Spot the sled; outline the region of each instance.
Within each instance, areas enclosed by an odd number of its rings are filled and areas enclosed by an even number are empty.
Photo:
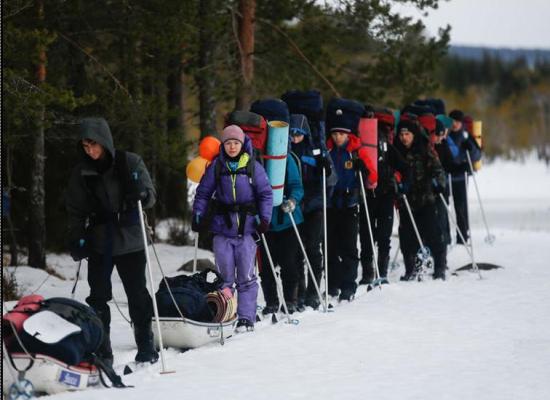
[[[95,366],[87,363],[82,363],[76,366],[70,366],[52,357],[41,354],[35,354],[33,359],[27,353],[11,353],[10,355],[17,370],[23,371],[27,369],[24,373],[24,378],[32,383],[35,393],[55,394],[67,391],[71,391],[84,390],[89,388],[98,386],[100,382],[99,372]],[[4,361],[2,367],[2,385],[4,394],[7,395],[9,388],[13,382],[7,369],[11,367]]]
[[[200,322],[188,319],[184,319],[177,317],[161,317],[159,318],[164,346],[182,349],[191,349],[200,347],[210,343],[218,342],[223,345],[225,340],[232,336],[237,321],[237,317],[227,322],[217,323],[212,323]],[[153,329],[154,334],[155,346],[159,346],[157,329]],[[154,319],[152,323],[156,323]]]

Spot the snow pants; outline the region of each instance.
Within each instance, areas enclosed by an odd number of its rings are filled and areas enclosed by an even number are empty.
[[[302,265],[301,250],[293,228],[289,228],[281,231],[269,231],[265,235],[273,261],[275,268],[278,264],[281,269],[281,275],[283,286],[284,296],[286,303],[297,303],[298,291],[298,270]],[[260,273],[262,288],[265,300],[267,306],[279,306],[276,282],[271,269],[265,248],[261,245],[260,252]]]
[[[413,209],[412,211],[415,222],[424,245],[428,247],[435,258],[446,252],[447,239],[446,230],[446,215],[443,207],[436,203],[432,204],[428,204],[418,209]],[[420,247],[414,228],[404,203],[399,210],[400,219],[399,234],[400,246],[405,262],[406,272],[412,272],[415,256]]]
[[[357,245],[358,235],[358,206],[340,209],[334,208],[329,208],[327,215],[328,221],[327,225],[328,243],[328,286],[330,295],[336,295],[339,288],[343,294],[354,294],[357,287],[356,283],[358,263],[359,262]]]
[[[146,261],[144,250],[111,257],[105,257],[98,253],[93,252],[88,259],[88,274],[87,278],[90,288],[90,294],[85,301],[94,309],[102,321],[107,335],[109,334],[111,317],[108,301],[112,300],[112,290],[111,277],[114,265],[120,277],[127,297],[130,317],[135,326],[144,327],[149,325],[153,314],[152,300],[146,287],[146,278],[145,273]]]
[[[382,267],[379,274],[384,278],[387,274],[387,262],[384,260],[389,259],[390,247],[390,241],[393,225],[394,213],[393,209],[394,205],[394,197],[393,193],[367,197],[368,208],[374,240],[378,245],[378,261],[379,267],[386,266],[384,271]],[[368,224],[363,204],[361,203],[360,209],[359,226],[359,230],[361,249],[361,263],[363,271],[363,277],[370,281],[374,278],[373,259],[373,250],[371,245]]]
[[[466,182],[464,178],[458,179],[453,178],[452,185],[452,192],[456,216],[456,220],[458,227],[464,238],[467,242],[469,238],[468,207],[467,192]],[[461,245],[462,240],[457,232],[457,243]]]
[[[255,273],[254,263],[257,247],[252,235],[244,235],[240,237],[229,237],[222,235],[215,235],[213,239],[213,249],[215,257],[217,270],[222,276],[224,281],[223,288],[228,287],[232,290],[235,284],[238,296],[238,317],[246,319],[254,323],[256,316],[256,311],[258,287],[257,280]]]
[[[323,272],[323,255],[321,249],[323,245],[323,210],[321,209],[304,214],[304,222],[300,227],[300,234],[306,250],[307,256],[310,262],[318,285],[320,284]],[[301,265],[298,269],[299,277],[299,289],[298,296],[300,300],[310,299],[318,297],[315,287],[305,263],[305,261],[300,248],[300,258],[303,260]],[[308,278],[307,290],[306,287],[306,274]]]

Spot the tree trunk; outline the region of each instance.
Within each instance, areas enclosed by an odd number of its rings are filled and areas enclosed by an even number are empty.
[[[28,247],[29,253],[28,264],[33,267],[45,269],[46,265],[45,248],[46,229],[45,226],[45,189],[44,184],[45,162],[44,122],[45,118],[45,106],[42,105],[37,113],[36,130],[33,140],[31,152],[33,159],[31,171],[30,205],[29,216],[29,230]],[[46,76],[46,64],[47,58],[45,45],[39,45],[38,52],[38,61],[35,66],[36,78],[36,85],[39,86],[45,82]],[[43,0],[37,0],[36,5],[39,23],[42,23],[44,19],[44,11]]]
[[[214,91],[216,83],[216,76],[213,65],[213,55],[215,44],[215,34],[214,30],[216,22],[213,11],[216,4],[216,0],[201,0],[199,6],[199,19],[200,23],[199,40],[200,44],[199,53],[199,70],[196,77],[199,90],[199,96],[200,138],[216,133],[216,112],[215,108],[216,100]]]
[[[13,190],[12,181],[12,163],[11,154],[9,146],[6,149],[6,172],[7,194],[10,202],[10,206],[7,214],[6,219],[8,223],[8,227],[10,234],[10,243],[9,247],[10,251],[10,265],[14,266],[18,266],[18,255],[17,242],[15,233],[15,229],[11,215],[12,214],[11,209],[13,205],[12,200],[11,191]]]
[[[248,110],[253,94],[254,62],[254,46],[255,18],[256,0],[239,0],[239,12],[240,14],[238,28],[238,33],[241,73],[241,78],[238,85],[236,101],[236,108],[240,110]]]

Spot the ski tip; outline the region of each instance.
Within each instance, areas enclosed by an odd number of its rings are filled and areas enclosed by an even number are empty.
[[[133,373],[133,370],[127,365],[126,364],[123,370],[123,375],[127,375]]]
[[[274,324],[278,323],[278,319],[275,313],[273,314],[272,315],[271,321],[273,325]]]

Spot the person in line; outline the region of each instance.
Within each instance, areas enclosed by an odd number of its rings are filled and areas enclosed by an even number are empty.
[[[393,113],[389,112],[376,111],[374,109],[369,110],[378,121],[378,163],[377,167],[378,181],[376,188],[372,190],[366,188],[367,201],[374,241],[378,244],[378,255],[377,262],[382,283],[388,283],[387,277],[390,254],[390,239],[393,227],[394,211],[394,206],[396,198],[396,185],[408,172],[408,165],[393,144],[394,128],[394,120]],[[359,232],[361,248],[360,258],[363,273],[359,284],[368,284],[372,282],[375,276],[373,264],[374,253],[371,245],[368,222],[366,218],[363,201],[360,206]]]
[[[329,194],[338,179],[333,171],[333,164],[324,144],[319,148],[314,143],[307,118],[301,114],[291,114],[290,119],[290,139],[292,152],[298,156],[301,162],[302,178],[304,189],[303,211],[304,219],[300,232],[316,281],[319,287],[323,273],[323,256],[321,251],[323,240],[323,199],[322,176],[324,168],[327,179],[327,190]],[[309,274],[306,287],[306,279],[307,269],[304,269],[304,260],[302,256],[298,267],[300,278],[298,298],[298,308],[300,312],[307,306],[317,309],[320,303],[313,281]]]
[[[431,149],[428,136],[422,133],[417,121],[403,120],[398,124],[398,141],[395,146],[408,163],[410,171],[408,178],[401,185],[401,193],[405,195],[412,211],[413,217],[424,245],[429,248],[434,259],[434,279],[445,279],[446,261],[446,237],[444,228],[440,222],[447,215],[436,205],[437,197],[444,191],[446,184],[445,174],[436,153]],[[405,265],[405,275],[400,279],[405,280],[414,280],[417,275],[417,253],[420,248],[420,244],[416,235],[411,218],[406,207],[404,196],[399,201],[399,212],[400,218],[399,235],[400,245]]]
[[[338,180],[327,206],[328,259],[329,275],[328,285],[329,295],[334,297],[339,295],[339,301],[351,301],[354,297],[357,287],[356,282],[359,256],[357,247],[358,233],[358,217],[360,197],[360,182],[357,174],[362,173],[365,184],[377,182],[377,175],[374,169],[374,161],[368,157],[366,149],[361,146],[361,141],[356,134],[357,124],[353,118],[347,118],[340,109],[336,111],[340,111],[341,118],[334,118],[341,123],[330,127],[330,136],[327,142],[327,147],[337,174]]]
[[[453,165],[451,169],[452,189],[452,193],[458,228],[467,242],[469,238],[468,207],[467,194],[467,183],[465,174],[472,175],[468,159],[468,153],[472,163],[481,160],[481,151],[475,140],[464,128],[464,113],[460,110],[454,110],[449,113],[449,117],[452,119],[452,127],[447,137],[447,141],[452,143],[458,149],[458,153],[454,156]],[[457,233],[457,244],[465,244],[460,237]]]
[[[88,282],[91,294],[85,300],[95,311],[101,320],[105,331],[104,340],[97,355],[112,366],[113,356],[110,339],[110,329],[111,315],[108,303],[112,298],[111,274],[115,265],[121,280],[128,300],[129,312],[134,328],[134,335],[137,347],[136,361],[153,363],[159,359],[154,346],[151,326],[153,310],[151,298],[147,290],[145,272],[146,260],[137,202],[141,202],[143,208],[151,208],[155,202],[156,193],[144,162],[139,155],[115,149],[109,125],[104,118],[85,118],[80,122],[77,149],[81,159],[73,170],[65,194],[65,201],[68,218],[68,240],[70,253],[75,261],[88,260]]]
[[[238,296],[238,313],[237,331],[253,331],[256,315],[258,286],[255,271],[256,242],[253,236],[256,232],[265,233],[269,227],[273,198],[272,191],[265,171],[261,164],[253,159],[253,151],[250,139],[245,135],[241,128],[235,125],[229,125],[223,131],[221,138],[222,143],[220,153],[208,167],[197,188],[193,207],[192,228],[196,233],[208,228],[214,234],[213,247],[217,269],[223,277],[224,283],[222,288],[233,288],[235,284]],[[206,217],[210,202],[214,215],[210,223]]]

